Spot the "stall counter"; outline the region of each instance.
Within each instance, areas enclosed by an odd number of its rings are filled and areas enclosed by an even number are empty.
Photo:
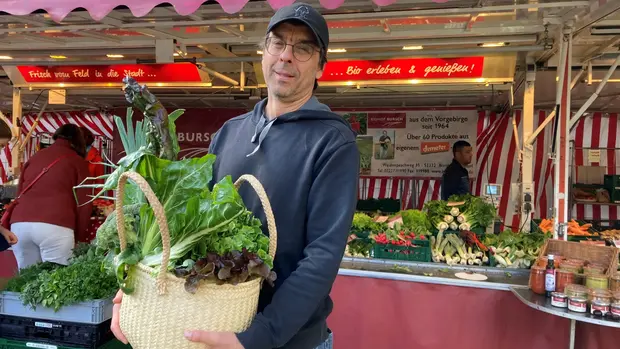
[[[448,348],[471,349],[514,349],[531,348],[542,349],[569,348],[570,320],[535,310],[522,303],[509,289],[514,288],[527,288],[527,270],[500,270],[488,267],[487,272],[493,274],[510,272],[511,276],[503,279],[491,274],[486,282],[467,281],[448,277],[438,277],[426,271],[419,272],[419,268],[447,269],[451,272],[468,267],[449,268],[431,263],[422,266],[418,263],[376,261],[345,258],[331,293],[335,308],[327,323],[334,333],[335,349],[377,349],[406,348],[425,349]],[[575,348],[604,349],[615,347],[620,340],[620,330],[578,322]],[[400,272],[378,271],[369,269],[385,269],[394,263],[400,271],[409,264],[408,268],[413,271],[412,275]],[[484,273],[484,268],[476,268],[480,272]]]

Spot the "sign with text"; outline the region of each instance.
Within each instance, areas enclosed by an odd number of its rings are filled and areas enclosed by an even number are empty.
[[[354,128],[358,134],[357,144],[360,152],[361,170],[362,175],[398,177],[402,176],[419,177],[441,177],[446,167],[451,163],[453,158],[452,149],[453,144],[459,140],[465,140],[472,145],[474,157],[468,169],[472,179],[474,177],[478,112],[472,108],[450,108],[437,110],[394,111],[382,112],[339,112]]]
[[[468,78],[478,78],[482,77],[484,61],[484,57],[464,57],[462,58],[426,58],[404,59],[374,60],[357,60],[328,62],[323,73],[322,77],[319,81],[353,81],[376,80],[429,79]]]
[[[121,83],[123,78],[128,75],[136,79],[141,83],[154,82],[201,82],[202,78],[197,67],[190,63],[178,63],[176,64],[149,64],[113,65],[89,66],[85,65],[75,66],[18,66],[17,68],[26,83]]]

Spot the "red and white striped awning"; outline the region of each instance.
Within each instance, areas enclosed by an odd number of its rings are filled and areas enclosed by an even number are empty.
[[[72,11],[78,8],[83,8],[87,10],[93,19],[98,21],[102,19],[118,6],[127,6],[135,17],[142,17],[151,12],[153,8],[161,4],[171,4],[178,14],[185,16],[194,13],[206,1],[202,0],[99,0],[95,1],[73,0],[0,0],[0,11],[15,15],[27,15],[38,10],[45,10],[53,20],[60,22]],[[250,0],[216,0],[225,12],[230,14],[239,12]],[[266,0],[274,10],[292,4],[296,0]],[[345,0],[320,0],[321,5],[327,9],[335,9],[341,6]],[[397,0],[373,0],[374,3],[380,6],[386,6],[395,3]],[[444,3],[450,0],[432,0],[437,3]]]

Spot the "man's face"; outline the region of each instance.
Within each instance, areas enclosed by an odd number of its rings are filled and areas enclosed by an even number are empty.
[[[387,136],[387,131],[383,131],[383,135],[386,136]]]
[[[464,147],[460,150],[456,152],[456,160],[461,164],[465,166],[471,164],[473,156],[473,150],[471,146],[467,146],[465,147]]]
[[[282,101],[294,101],[312,93],[314,86],[315,79],[319,79],[324,71],[319,67],[320,51],[315,42],[315,38],[311,30],[306,25],[296,25],[289,23],[282,23],[269,33],[262,59],[262,65],[263,73],[267,83],[269,92],[275,97]],[[298,59],[308,54],[312,56],[304,62]],[[305,44],[296,46],[296,51],[294,54],[292,45]],[[275,52],[282,52],[279,54],[272,54],[268,51]]]

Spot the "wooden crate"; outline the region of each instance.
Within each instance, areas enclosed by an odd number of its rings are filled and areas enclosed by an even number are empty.
[[[549,239],[545,243],[539,254],[539,257],[543,257],[550,254],[562,256],[563,258],[572,259],[581,259],[590,262],[605,265],[606,267],[606,275],[610,276],[616,272],[618,265],[618,250],[616,247],[608,246],[598,246],[592,245],[553,239]]]

